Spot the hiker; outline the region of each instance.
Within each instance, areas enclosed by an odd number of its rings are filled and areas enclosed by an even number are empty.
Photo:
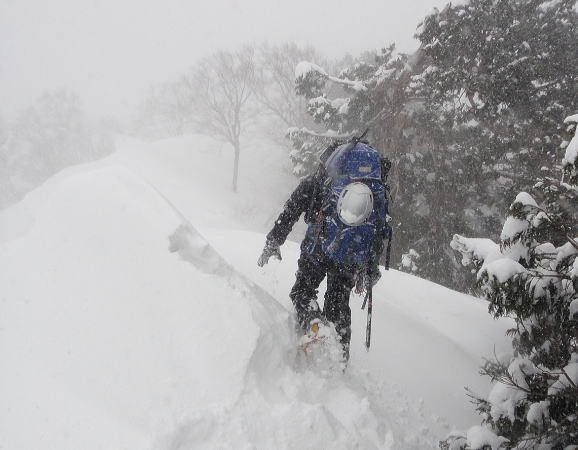
[[[284,208],[266,239],[266,244],[257,264],[262,267],[272,256],[281,259],[280,247],[303,212],[308,226],[306,235],[302,242],[295,283],[290,294],[296,313],[298,326],[305,333],[311,332],[311,327],[326,321],[333,323],[341,341],[345,361],[349,360],[349,347],[351,335],[351,311],[349,305],[350,292],[355,286],[357,293],[375,284],[381,276],[378,264],[384,249],[384,239],[390,235],[390,229],[387,223],[387,192],[385,182],[390,163],[365,142],[355,140],[347,144],[329,146],[321,157],[321,163],[316,173],[303,179],[285,204]],[[322,312],[317,302],[317,288],[327,275],[327,288]]]

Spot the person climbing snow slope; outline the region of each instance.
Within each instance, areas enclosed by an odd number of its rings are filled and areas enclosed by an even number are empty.
[[[379,152],[358,138],[347,143],[328,147],[320,158],[321,162],[315,174],[305,177],[291,195],[267,237],[264,249],[258,261],[259,267],[265,265],[271,257],[281,259],[280,249],[294,225],[303,213],[308,227],[302,243],[295,283],[289,295],[295,308],[298,326],[303,334],[317,333],[317,328],[330,322],[334,325],[343,348],[344,361],[348,361],[351,335],[351,312],[349,304],[350,293],[355,286],[358,293],[373,286],[381,276],[378,264],[385,246],[384,242],[391,232],[387,222],[388,210],[386,179],[390,164],[388,160],[380,157]],[[327,286],[322,311],[317,301],[317,289],[327,275]]]

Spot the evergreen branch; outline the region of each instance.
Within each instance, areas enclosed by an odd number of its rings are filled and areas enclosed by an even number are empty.
[[[529,208],[533,208],[540,212],[544,213],[550,222],[554,223],[556,221],[555,220],[550,213],[544,209],[539,206],[529,205],[523,205]],[[571,245],[578,251],[578,242],[573,238],[569,235],[565,233],[564,236]]]
[[[362,81],[355,81],[344,78],[340,78],[329,75],[327,75],[327,79],[337,84],[340,84],[346,87],[353,89],[357,91],[365,91],[368,89]]]
[[[578,251],[578,242],[576,242],[576,240],[572,238],[568,235],[566,235],[566,237],[569,243]]]
[[[561,368],[562,373],[574,389],[577,389],[578,387],[574,381],[570,378],[568,374],[564,368]]]
[[[538,366],[536,366],[536,368],[541,374],[543,376],[549,380],[554,381],[557,379],[560,374],[556,374],[552,373],[549,369]],[[549,399],[550,396],[545,397]]]
[[[538,211],[544,213],[550,222],[554,224],[555,220],[549,212],[539,206],[534,206]],[[578,243],[572,238],[569,235],[565,234],[565,237],[571,244],[577,251],[578,249]],[[528,207],[532,207],[531,205],[527,205]]]
[[[529,276],[533,278],[543,279],[544,278],[554,278],[566,280],[572,280],[571,276],[560,274],[545,274],[537,272],[529,272]]]
[[[528,394],[531,394],[532,392],[531,390],[523,387],[516,383],[512,376],[509,372],[507,372],[507,376],[505,375],[498,377],[497,378],[498,381],[508,386],[516,388]]]
[[[317,133],[313,131],[309,130],[305,128],[301,128],[296,131],[310,137],[324,138],[337,139],[348,139],[356,135],[358,132],[357,130],[353,130],[351,133],[343,134],[321,133]],[[288,133],[292,132],[289,128]]]
[[[543,252],[545,253],[540,253],[539,256],[542,259],[546,259],[555,260],[557,255],[557,253],[549,252]]]
[[[519,176],[519,174],[514,174],[516,173],[509,172],[502,170],[494,170],[495,173],[499,175],[503,176],[506,178],[517,179]]]
[[[578,194],[578,187],[573,186],[563,181],[560,181],[553,178],[547,177],[545,180],[549,183],[557,186],[558,187],[566,189],[571,192],[574,193]]]
[[[562,84],[563,82],[563,80],[558,79],[548,83],[535,87],[532,94],[533,95],[537,94],[537,93],[546,88],[548,88],[557,84]]]

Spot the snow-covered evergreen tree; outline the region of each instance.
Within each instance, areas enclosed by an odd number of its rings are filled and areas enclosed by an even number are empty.
[[[21,186],[25,189],[44,181],[47,177],[63,167],[81,162],[85,154],[90,152],[91,140],[84,118],[84,113],[79,97],[73,92],[65,90],[44,93],[38,100],[21,114],[12,125],[8,138],[4,144],[6,148],[5,152],[8,156],[8,164],[15,175],[12,180],[17,188]]]
[[[369,140],[386,156],[393,160],[405,151],[408,141],[404,130],[409,114],[406,107],[409,102],[406,89],[411,72],[407,55],[397,53],[393,45],[376,54],[367,54],[343,70],[336,76],[329,74],[325,69],[314,63],[304,61],[297,65],[295,72],[295,81],[296,93],[308,99],[307,110],[316,123],[323,125],[326,131],[322,134],[305,128],[290,128],[287,135],[295,147],[291,155],[296,175],[302,176],[312,172],[316,166],[318,154],[332,142],[345,139],[362,132],[369,127]]]
[[[430,203],[426,202],[422,192],[433,189],[427,184],[434,181],[429,174],[432,169],[431,160],[420,151],[425,145],[415,140],[416,132],[413,120],[414,112],[421,107],[409,88],[412,74],[420,64],[419,55],[411,56],[397,53],[393,44],[378,54],[365,54],[333,77],[324,68],[309,62],[302,62],[296,69],[296,92],[308,99],[308,112],[318,124],[322,124],[326,131],[322,134],[303,128],[291,128],[287,133],[294,147],[291,157],[294,164],[294,173],[300,177],[309,173],[318,165],[318,155],[331,143],[344,140],[369,128],[368,140],[392,162],[389,178],[391,211],[394,218],[395,237],[392,260],[394,265],[433,280],[451,284],[447,269],[448,264],[439,265],[440,253],[435,243],[441,241],[435,225],[436,212]],[[408,258],[403,258],[414,248],[412,256],[424,253],[419,265],[408,263]],[[426,250],[427,243],[433,243],[431,253]],[[454,259],[453,254],[441,256]]]
[[[471,0],[462,4],[449,6],[426,17],[418,33],[424,60],[424,70],[413,78],[413,90],[424,100],[424,110],[420,117],[425,140],[432,143],[438,152],[444,152],[444,160],[460,160],[458,165],[467,181],[462,188],[468,205],[466,220],[469,227],[474,231],[497,236],[501,216],[508,209],[505,200],[521,190],[528,190],[538,176],[543,176],[553,165],[556,155],[551,150],[561,144],[563,131],[559,118],[577,104],[576,71],[578,56],[575,44],[578,40],[578,13],[575,8],[576,0]]]
[[[578,17],[573,1],[509,1],[474,0],[455,6],[451,5],[426,17],[418,33],[422,46],[414,56],[397,55],[392,47],[385,49],[374,61],[362,57],[336,76],[311,62],[299,65],[296,72],[296,91],[308,99],[309,114],[326,129],[326,133],[315,133],[303,128],[293,128],[288,133],[295,147],[291,155],[297,176],[305,175],[316,165],[318,153],[330,142],[370,128],[370,141],[394,162],[389,178],[395,230],[393,263],[402,269],[457,289],[466,290],[471,284],[471,276],[460,269],[459,263],[445,244],[455,232],[467,235],[482,234],[498,238],[501,218],[508,208],[508,200],[520,191],[529,191],[538,176],[547,176],[554,163],[554,151],[563,140],[559,117],[578,102],[575,75],[578,59],[574,43],[578,41]],[[403,265],[402,257],[411,250],[419,256],[419,264]]]
[[[454,233],[498,237],[501,218],[508,208],[508,202],[517,192],[529,190],[537,177],[546,175],[553,165],[554,151],[563,140],[560,116],[578,102],[575,78],[578,56],[574,43],[578,41],[578,16],[573,7],[575,1],[509,1],[473,0],[457,5],[451,5],[426,17],[418,32],[420,42],[418,73],[413,76],[411,86],[412,97],[419,99],[412,118],[412,140],[409,153],[398,160],[397,166],[403,192],[396,205],[397,211],[410,210],[413,215],[399,227],[399,234],[422,257],[415,274],[461,290],[467,289],[472,281],[444,246]]]
[[[565,150],[562,180],[547,177],[539,179],[536,185],[537,197],[543,199],[542,206],[527,192],[519,193],[512,204],[503,227],[499,245],[488,239],[474,239],[456,235],[450,246],[461,254],[465,265],[473,267],[477,272],[477,284],[489,302],[489,310],[495,317],[512,316],[516,326],[510,331],[514,351],[512,356],[498,355],[483,366],[483,372],[492,378],[494,385],[488,399],[476,398],[478,409],[484,418],[484,426],[469,431],[467,436],[454,435],[441,445],[451,449],[510,448],[570,449],[578,446],[578,168],[578,136],[576,130],[578,114],[565,119],[565,130],[573,136],[571,140],[563,140],[562,146]]]

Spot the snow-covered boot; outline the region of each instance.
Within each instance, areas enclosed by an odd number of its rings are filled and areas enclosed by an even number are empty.
[[[310,321],[308,331],[303,335],[299,341],[299,350],[304,366],[322,375],[329,375],[342,372],[346,366],[347,357],[338,335],[333,324],[318,318]]]
[[[305,333],[300,340],[300,347],[302,351],[306,354],[308,353],[308,349],[313,345],[321,341],[327,340],[331,335],[331,331],[329,326],[319,318],[316,318],[311,320],[309,324]]]

